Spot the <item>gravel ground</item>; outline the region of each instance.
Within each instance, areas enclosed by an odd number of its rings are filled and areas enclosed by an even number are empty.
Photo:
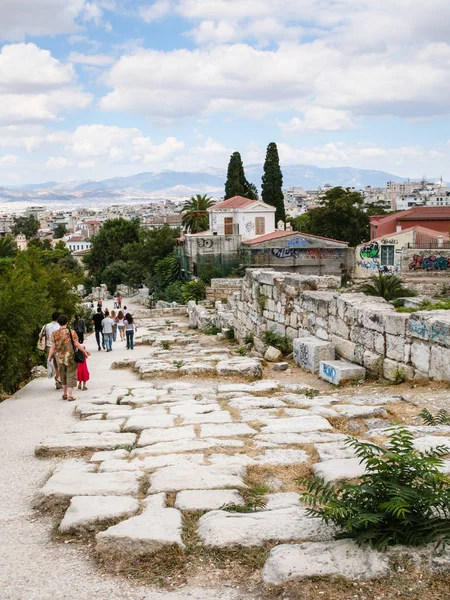
[[[60,393],[55,391],[53,384],[43,377],[31,382],[13,397],[0,404],[0,546],[1,550],[0,571],[1,600],[158,600],[246,600],[248,596],[232,588],[205,589],[201,588],[185,588],[179,591],[167,592],[134,585],[126,580],[101,574],[87,556],[85,551],[70,544],[56,544],[51,541],[52,520],[37,515],[32,506],[34,496],[53,468],[54,461],[34,458],[34,447],[44,437],[62,432],[67,425],[73,422],[72,406],[60,399]],[[112,354],[97,351],[92,335],[87,341],[87,347],[93,353],[88,362],[92,379],[87,392],[77,392],[87,400],[107,381],[109,385],[126,384],[137,381],[134,375],[127,371],[109,371],[112,360],[129,356],[123,344],[118,343]],[[134,349],[134,358],[143,355],[149,350],[143,347]]]

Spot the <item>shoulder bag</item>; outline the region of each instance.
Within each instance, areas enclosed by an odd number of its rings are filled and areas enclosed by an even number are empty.
[[[68,330],[72,345],[74,353],[74,357],[75,363],[79,364],[80,363],[84,363],[85,359],[85,355],[83,351],[79,349],[76,349],[74,343],[72,335],[72,332],[69,327]]]

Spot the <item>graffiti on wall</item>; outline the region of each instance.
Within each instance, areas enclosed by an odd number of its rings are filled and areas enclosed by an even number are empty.
[[[197,241],[198,247],[211,248],[213,247],[213,240],[209,239],[198,239]]]
[[[450,269],[450,259],[444,256],[440,256],[432,255],[430,256],[415,254],[412,261],[409,265],[409,269],[412,270],[440,271]]]
[[[360,250],[360,257],[363,259],[369,259],[374,258],[379,256],[379,246],[378,242],[371,242],[362,246]]]
[[[288,239],[286,244],[288,248],[304,248],[308,245],[308,241],[304,238],[299,237],[295,237],[295,238]]]
[[[368,270],[385,274],[394,274],[400,271],[400,265],[381,265],[377,262],[373,260],[358,260],[357,263],[358,267]]]
[[[321,375],[325,378],[332,383],[336,383],[337,374],[336,370],[333,366],[328,364],[324,362],[321,362],[320,365]]]
[[[291,258],[298,259],[300,258],[314,260],[326,259],[343,260],[344,256],[344,251],[339,248],[317,248],[304,250],[292,248],[273,248],[271,251],[272,255],[278,258],[284,259],[285,258]]]
[[[415,337],[425,340],[446,344],[450,332],[449,327],[446,323],[439,323],[439,322],[427,324],[427,323],[419,320],[409,319],[409,325],[410,333]]]

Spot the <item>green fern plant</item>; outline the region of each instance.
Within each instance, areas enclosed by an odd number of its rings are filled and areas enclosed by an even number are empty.
[[[246,513],[256,512],[258,510],[264,510],[267,505],[266,496],[270,490],[265,485],[261,484],[255,484],[243,493],[244,497],[244,504],[242,505],[231,503],[226,504],[221,507],[221,509],[227,512]]]
[[[400,544],[418,546],[433,542],[442,547],[450,540],[450,479],[440,472],[443,462],[442,457],[449,453],[450,449],[443,445],[424,453],[414,449],[412,433],[403,428],[391,428],[386,449],[373,444],[349,438],[346,442],[366,465],[366,472],[357,483],[331,484],[317,478],[311,480],[297,479],[298,484],[306,485],[306,492],[301,495],[301,501],[307,505],[309,515],[319,517],[327,523],[333,523],[340,529],[340,537],[351,537],[360,545],[368,543],[372,548],[383,550],[389,546]]]
[[[450,414],[446,410],[442,409],[435,415],[432,415],[427,409],[423,409],[419,414],[422,419],[426,425],[434,426],[439,425],[450,425]]]
[[[283,355],[287,355],[291,353],[293,349],[292,340],[286,337],[276,333],[269,330],[265,332],[262,338],[263,342],[268,345],[276,348],[281,351]]]

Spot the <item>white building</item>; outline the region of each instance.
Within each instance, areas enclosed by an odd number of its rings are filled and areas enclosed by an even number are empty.
[[[259,200],[252,200],[239,196],[235,196],[219,203],[208,209],[209,214],[210,232],[214,235],[239,235],[242,241],[248,240],[260,235],[273,232],[275,229],[275,207],[269,205]]]
[[[66,246],[70,251],[72,253],[82,251],[90,250],[91,246],[91,243],[81,236],[72,236],[66,240]]]

